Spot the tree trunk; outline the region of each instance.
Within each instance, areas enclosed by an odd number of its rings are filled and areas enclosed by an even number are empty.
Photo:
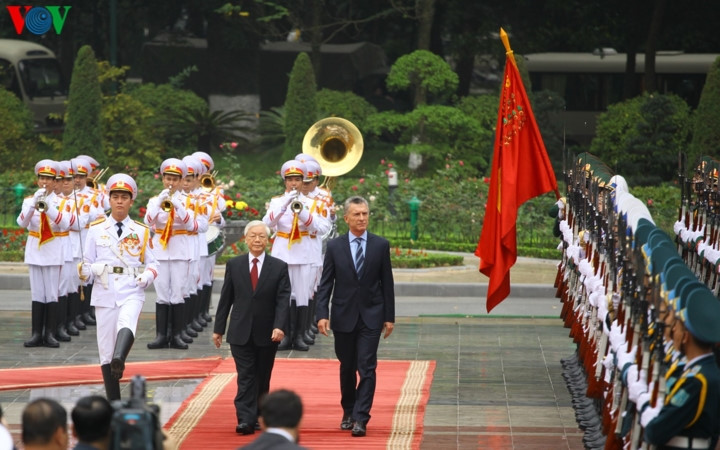
[[[421,50],[430,50],[431,33],[433,21],[435,0],[416,0],[416,15],[419,23],[418,28],[418,44],[417,48]]]
[[[662,28],[662,23],[667,0],[656,0],[655,3],[646,43],[644,82],[646,92],[655,92],[658,90],[656,77],[655,64],[655,56],[657,48],[657,43],[660,32]]]
[[[310,32],[311,34],[311,59],[315,78],[318,84],[318,89],[322,88],[320,74],[321,76],[321,52],[322,34],[320,30],[322,10],[322,0],[312,0],[312,24]]]

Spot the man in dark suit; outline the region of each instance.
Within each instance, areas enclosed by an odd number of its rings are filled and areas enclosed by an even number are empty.
[[[277,390],[264,397],[261,404],[260,424],[264,432],[253,442],[241,448],[248,450],[304,450],[305,448],[298,445],[299,439],[299,429],[303,411],[303,406],[300,397],[292,391],[286,390]]]
[[[287,331],[283,329],[287,319],[291,290],[287,264],[281,260],[265,254],[270,232],[267,226],[261,221],[250,221],[245,228],[245,241],[250,251],[248,255],[242,255],[229,260],[226,266],[225,277],[217,309],[213,338],[216,348],[220,347],[229,314],[230,322],[226,340],[230,344],[237,371],[237,393],[234,401],[237,418],[236,432],[240,434],[252,434],[260,427],[257,422],[258,410],[258,399],[269,391],[270,380],[278,345]]]
[[[394,284],[391,266],[389,242],[383,238],[368,232],[369,208],[367,201],[358,195],[346,199],[344,206],[344,219],[350,231],[329,242],[324,260],[323,271],[317,294],[318,331],[327,337],[331,324],[334,335],[335,353],[340,362],[341,405],[344,410],[340,429],[351,430],[354,437],[365,436],[376,385],[377,351],[381,333],[386,339],[393,331],[395,316]],[[332,316],[328,309],[332,295]]]

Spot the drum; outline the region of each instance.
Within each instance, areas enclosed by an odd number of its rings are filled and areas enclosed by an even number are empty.
[[[214,225],[210,225],[206,233],[206,240],[208,248],[208,256],[213,255],[220,251],[224,245],[225,241],[224,233],[221,229]]]

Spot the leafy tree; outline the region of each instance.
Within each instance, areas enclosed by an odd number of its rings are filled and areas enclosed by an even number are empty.
[[[285,104],[285,124],[284,128],[286,136],[283,160],[291,159],[302,150],[302,142],[305,134],[312,124],[316,121],[317,113],[315,98],[317,88],[315,77],[309,56],[305,53],[299,53],[296,59],[289,77],[288,89]]]
[[[351,92],[345,92],[326,89],[321,89],[316,93],[315,100],[319,118],[331,116],[340,117],[344,118],[352,122],[360,129],[362,129],[368,116],[377,112],[376,108],[363,98]]]
[[[33,120],[32,113],[17,96],[0,86],[0,156],[5,166],[19,170],[23,168],[31,168],[37,158],[36,150],[36,141],[33,134]]]
[[[104,161],[102,132],[100,118],[102,103],[97,64],[92,48],[86,45],[78,51],[71,79],[65,122],[66,126],[63,135],[63,148],[62,155],[63,159],[69,159],[80,154],[92,155],[99,161]]]
[[[398,91],[409,89],[414,90],[414,102],[416,106],[423,105],[429,102],[440,103],[448,99],[457,88],[458,78],[447,63],[440,57],[426,50],[417,50],[409,54],[400,57],[392,66],[387,78],[386,83],[389,90]]]
[[[155,134],[161,138],[167,148],[180,153],[191,153],[197,150],[196,143],[196,136],[191,135],[191,130],[174,123],[172,119],[177,111],[203,111],[207,106],[206,101],[189,90],[178,88],[169,83],[156,85],[152,83],[145,83],[141,85],[127,85],[124,91],[153,111],[153,116],[149,125],[155,129]]]
[[[674,95],[643,94],[645,95],[610,106],[607,112],[600,115],[597,128],[597,136],[592,142],[590,151],[606,162],[613,169],[620,168],[630,184],[647,185],[672,180],[677,172],[677,154],[688,146],[690,131],[690,108],[682,99]]]
[[[706,77],[706,81],[703,89],[697,109],[694,115],[694,126],[692,140],[690,148],[691,154],[688,161],[694,161],[699,155],[712,155],[717,156],[720,145],[720,57],[712,65]]]

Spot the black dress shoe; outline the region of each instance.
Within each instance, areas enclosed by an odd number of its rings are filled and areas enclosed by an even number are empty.
[[[349,415],[344,415],[341,422],[340,427],[341,430],[346,430],[346,431],[354,429],[353,428],[353,420],[351,416]]]
[[[256,433],[255,432],[254,427],[247,423],[240,423],[240,424],[236,426],[236,433],[244,435],[248,435]]]
[[[366,426],[363,422],[359,421],[356,421],[353,426],[351,433],[353,437],[364,437],[366,434]]]

